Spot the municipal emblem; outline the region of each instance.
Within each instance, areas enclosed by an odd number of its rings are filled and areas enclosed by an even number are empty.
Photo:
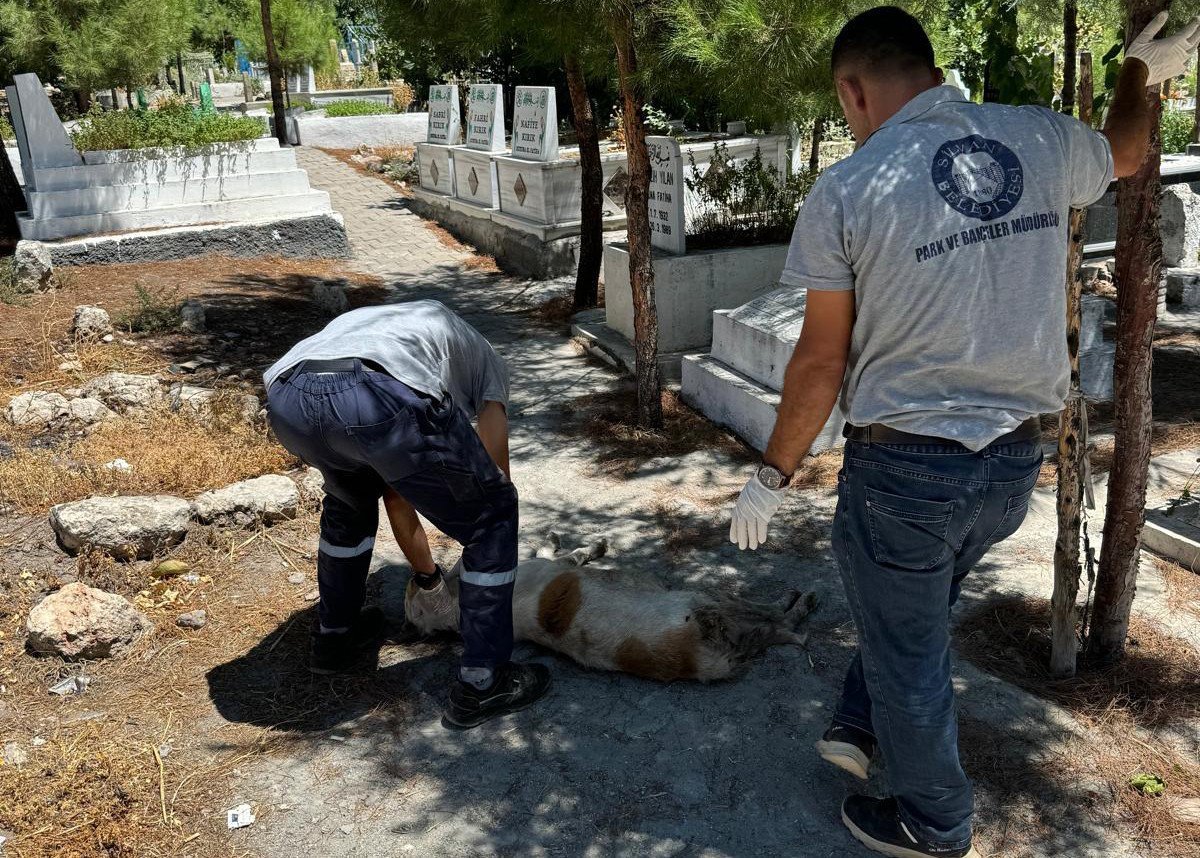
[[[985,221],[989,221],[1007,214],[1018,204],[1023,191],[1023,169],[1016,155],[1002,143],[975,134],[960,139],[948,141],[939,148],[933,160],[931,174],[935,188],[950,207],[963,215]]]

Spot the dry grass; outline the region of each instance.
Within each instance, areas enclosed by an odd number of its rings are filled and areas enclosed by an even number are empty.
[[[573,293],[564,293],[553,297],[534,308],[531,313],[533,320],[537,323],[551,328],[560,329],[567,325],[575,314]]]
[[[452,251],[468,254],[474,254],[474,248],[460,241],[453,235],[435,221],[423,221],[422,225],[436,236],[441,244],[448,249]]]
[[[663,429],[641,429],[637,424],[636,389],[627,381],[615,390],[581,396],[563,405],[565,431],[586,439],[597,447],[597,470],[601,473],[620,478],[627,478],[649,459],[668,456],[676,457],[703,450],[718,450],[746,463],[753,459],[752,451],[733,436],[714,425],[683,404],[678,395],[672,391],[662,391]]]
[[[474,253],[462,262],[463,269],[477,273],[484,274],[499,275],[501,271],[493,256],[479,253]]]
[[[10,430],[0,429],[0,440],[8,432],[14,455],[0,461],[0,500],[23,513],[42,514],[53,504],[104,494],[172,494],[186,497],[255,476],[289,470],[299,463],[262,430],[239,420],[218,420],[202,423],[189,414],[162,409],[151,414],[144,420],[119,419],[100,424],[91,434],[50,447],[33,446]],[[108,470],[101,466],[120,458],[133,466],[130,473]]]
[[[1153,561],[1156,568],[1165,583],[1168,605],[1173,612],[1190,614],[1200,620],[1200,570],[1190,570],[1178,564],[1154,555]]]
[[[999,759],[1007,752],[993,741],[994,729],[987,730],[987,741],[972,742],[966,730],[963,745],[983,780],[1000,793],[1028,792],[1031,777],[1039,778],[1061,797],[1064,786],[1098,778],[1107,784],[1113,818],[1158,854],[1189,858],[1200,856],[1200,826],[1182,823],[1170,812],[1175,799],[1200,797],[1200,766],[1155,734],[1181,725],[1194,726],[1200,715],[1200,654],[1186,642],[1160,632],[1136,614],[1132,621],[1127,657],[1120,665],[1089,670],[1085,662],[1076,678],[1058,681],[1047,674],[1049,651],[1049,604],[1045,600],[1017,598],[989,606],[964,619],[959,628],[959,647],[978,666],[1030,692],[1064,707],[1087,728],[1087,739],[1074,741],[1062,753],[1040,761],[1040,770],[1030,773],[1027,766]],[[1131,775],[1148,771],[1164,778],[1168,786],[1165,798],[1147,797],[1128,786]],[[1050,808],[1040,822],[1052,826],[1063,824]],[[1026,842],[1038,836],[1035,829],[1015,833],[1016,840]],[[1039,854],[1014,847],[1003,850],[1005,855]]]

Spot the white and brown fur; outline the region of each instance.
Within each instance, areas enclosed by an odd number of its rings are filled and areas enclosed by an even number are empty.
[[[549,545],[517,567],[513,607],[515,638],[538,643],[568,656],[586,667],[620,671],[659,681],[690,679],[705,682],[730,678],[745,663],[775,645],[804,645],[808,636],[797,633],[796,626],[815,608],[815,594],[792,591],[780,605],[764,605],[729,596],[715,596],[693,591],[670,591],[624,586],[582,567],[607,553],[607,542],[603,539],[570,552],[560,550],[560,538],[552,532]],[[458,629],[458,575],[452,571],[435,590],[423,591],[410,581],[405,595],[407,621],[423,633]]]

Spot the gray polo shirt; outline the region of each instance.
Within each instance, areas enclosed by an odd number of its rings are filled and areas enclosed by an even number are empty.
[[[1090,205],[1104,193],[1115,171],[1107,138],[1076,120],[1045,108],[970,103],[955,87],[942,86],[920,93],[876,131],[856,153],[824,171],[801,207],[781,283],[810,290],[854,290],[856,315],[841,405],[851,425],[881,423],[900,430],[956,440],[977,450],[1034,415],[1060,411],[1070,384],[1065,334],[1065,287],[1069,208]]]
[[[374,361],[395,378],[415,389],[436,397],[449,393],[454,403],[470,417],[476,416],[486,400],[508,404],[508,375],[504,362],[480,333],[441,303],[432,299],[414,302],[363,308],[340,315],[319,332],[298,343],[265,372],[263,381],[267,389],[282,373],[306,360],[356,358]]]

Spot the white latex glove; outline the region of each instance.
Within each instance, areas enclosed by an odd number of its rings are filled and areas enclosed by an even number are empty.
[[[1141,60],[1148,68],[1147,86],[1151,86],[1184,73],[1188,62],[1200,41],[1200,17],[1195,18],[1174,35],[1160,39],[1153,38],[1167,21],[1168,13],[1164,11],[1156,15],[1125,51],[1126,59],[1133,58]]]
[[[733,510],[730,531],[730,542],[737,544],[742,551],[748,548],[755,550],[766,541],[769,521],[777,511],[785,496],[785,489],[773,490],[763,485],[756,475],[750,478],[740,495]]]

